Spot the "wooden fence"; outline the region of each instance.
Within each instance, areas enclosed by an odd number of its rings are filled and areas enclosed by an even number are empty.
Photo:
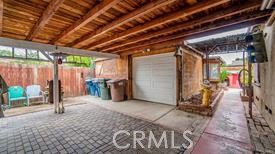
[[[25,88],[26,86],[36,84],[41,85],[42,89],[44,90],[47,80],[52,80],[53,76],[53,65],[49,63],[49,66],[32,65],[18,64],[0,63],[0,73],[6,82],[8,86],[20,85],[21,86]],[[59,66],[59,79],[61,80],[65,98],[66,97],[69,97],[85,95],[86,94],[85,85],[85,78],[88,76],[93,76],[94,72],[92,69],[87,68],[73,67],[63,66]]]

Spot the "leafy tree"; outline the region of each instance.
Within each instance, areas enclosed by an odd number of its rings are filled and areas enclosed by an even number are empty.
[[[0,48],[0,56],[12,56],[12,52],[8,50],[1,50]]]
[[[230,74],[227,70],[222,70],[220,74],[220,78],[221,82],[224,82]]]
[[[225,67],[224,63],[222,66],[221,64],[221,69],[220,78],[221,82],[225,82],[225,81],[230,74],[224,67]]]
[[[84,67],[92,67],[94,59],[95,58],[89,57],[73,56],[68,56],[66,59],[68,60],[66,61],[70,63],[67,65],[71,66]]]

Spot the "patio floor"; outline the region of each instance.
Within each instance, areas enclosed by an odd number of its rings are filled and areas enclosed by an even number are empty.
[[[10,109],[8,109],[4,111],[5,117],[8,117],[22,115],[24,114],[37,112],[47,110],[52,110],[52,112],[54,108],[53,104],[39,102],[39,101],[37,102],[32,102],[30,106],[19,107],[15,107]],[[76,101],[81,99],[79,98],[81,97],[69,97],[64,99],[64,105],[65,107],[75,105],[79,105],[86,104],[86,102],[80,101]]]
[[[220,103],[214,116],[210,118],[180,111],[175,109],[175,107],[167,105],[134,100],[117,103],[106,101],[90,96],[71,98],[71,101],[79,105],[73,105],[65,107],[65,113],[60,115],[53,114],[52,110],[47,110],[0,119],[0,153],[60,153],[143,153],[192,153],[197,154],[201,153],[205,154],[209,153],[213,154],[218,153],[251,153],[251,147],[247,125],[242,104],[239,99],[238,91],[231,89],[225,92],[225,96]],[[189,129],[193,135],[189,135],[195,146],[194,148],[187,150],[183,148],[179,149],[171,148],[170,139],[172,136],[171,132],[175,132],[175,145],[179,145],[183,143],[189,144],[182,136],[182,132]],[[148,148],[148,134],[152,131],[158,141],[163,131],[167,131],[168,143],[169,148],[165,148],[163,143],[160,148],[154,147]],[[131,136],[123,135],[119,136],[117,142],[122,145],[130,144],[130,147],[126,149],[119,149],[114,146],[112,139],[114,133],[120,130],[126,130],[130,132]],[[142,142],[145,148],[142,148],[138,145],[136,149],[133,148],[133,131],[144,131],[146,137]]]
[[[245,115],[245,111],[242,103],[239,96],[240,92],[238,89],[229,89],[229,91],[226,91],[224,96],[222,100],[219,105],[217,110],[207,126],[203,134],[194,148],[192,153],[197,154],[213,154],[230,153],[235,154],[252,153],[252,147],[251,143]]]
[[[129,148],[124,150],[120,150],[114,147],[112,140],[113,135],[116,131],[123,130],[128,130],[131,135],[134,130],[145,131],[147,136],[149,131],[153,131],[155,134],[159,134],[163,131],[171,132],[171,130],[161,127],[155,124],[131,117],[99,107],[89,104],[84,105],[72,106],[66,108],[66,113],[61,115],[54,114],[50,111],[44,111],[17,116],[6,118],[0,120],[0,153],[42,153],[86,153],[90,152],[95,153],[103,153],[108,152],[113,153],[117,153],[121,152],[126,153],[133,153],[133,149],[141,153],[151,153],[153,149],[154,153],[166,152],[179,153],[180,151],[184,151],[184,149],[166,149],[163,147],[151,149],[143,149],[138,146],[137,149]],[[133,143],[132,139],[132,135],[130,137],[123,135],[119,136],[117,141],[119,145],[124,145],[127,143]],[[178,145],[185,142],[179,133],[175,133],[176,143]],[[144,145],[148,145],[147,140],[144,140]]]

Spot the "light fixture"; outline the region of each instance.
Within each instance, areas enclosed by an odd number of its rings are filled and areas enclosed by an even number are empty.
[[[180,46],[178,46],[174,54],[175,57],[180,56],[182,56],[183,50],[184,49]]]

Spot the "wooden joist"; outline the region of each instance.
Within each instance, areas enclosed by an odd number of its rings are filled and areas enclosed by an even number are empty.
[[[92,43],[82,48],[87,49],[93,49],[101,45],[103,45],[129,36],[158,26],[174,21],[178,19],[184,18],[196,13],[201,12],[205,10],[209,9],[213,7],[218,6],[225,3],[231,1],[229,0],[208,0],[194,5],[182,10],[176,12],[170,13],[162,17],[157,18],[151,21],[144,24],[130,29],[118,34],[113,35],[112,37],[108,37]]]
[[[268,26],[270,26],[274,23],[275,19],[275,11],[273,11],[272,15],[271,15],[266,24]]]
[[[4,9],[3,4],[3,0],[0,0],[0,37],[2,35],[3,27],[3,11]]]
[[[204,31],[208,31],[214,29],[225,27],[232,25],[241,23],[246,21],[250,21],[253,20],[270,16],[270,14],[269,13],[261,12],[258,14],[251,14],[244,16],[229,20],[221,21],[218,23],[203,27],[198,30],[184,31],[183,32],[170,35],[163,37],[153,39],[144,41],[130,45],[127,46],[117,50],[114,52],[112,53],[117,53],[126,50],[135,49],[133,48],[139,47],[150,44],[153,44],[161,42],[168,40],[179,38],[186,36],[195,34],[199,32],[200,33]]]
[[[148,2],[148,3],[129,13],[119,18],[104,26],[99,28],[96,30],[91,32],[68,44],[67,46],[75,46],[79,44],[94,38],[98,36],[116,28],[132,20],[150,12],[158,8],[166,5],[171,3],[175,1],[176,0],[153,0],[155,1]]]
[[[26,38],[26,40],[32,40],[36,35],[38,33],[40,29],[44,27],[54,14],[62,4],[65,1],[63,0],[51,0],[51,1],[45,10],[42,15],[38,20],[31,30]]]
[[[189,38],[189,36],[200,35],[204,33],[207,35],[216,31],[222,32],[226,29],[232,28],[230,30],[243,28],[264,22],[269,15],[265,14],[267,15],[258,16],[253,18],[247,17],[246,18],[242,17],[243,20],[234,19],[222,22],[220,22],[217,24],[210,25],[202,28],[196,29],[189,31],[185,31],[174,35],[170,35],[165,37],[153,39],[149,41],[143,42],[134,46],[123,49],[125,50],[120,50],[121,55],[128,55],[139,52],[144,49],[159,45],[168,44],[165,42],[173,42],[175,45],[177,41],[180,42],[184,40],[185,39]]]
[[[0,18],[0,34],[4,37],[25,40],[27,39],[36,42],[45,43],[69,47],[71,45],[76,48],[97,51],[117,53],[123,53],[128,50],[134,50],[137,48],[144,48],[143,44],[150,46],[155,44],[161,44],[167,41],[194,36],[200,33],[206,33],[210,26],[222,26],[220,22],[231,21],[234,19],[234,23],[241,20],[245,16],[250,15],[250,17],[257,15],[262,11],[259,10],[262,0],[256,0],[235,1],[227,0],[147,0],[102,0],[98,1],[80,0],[77,1],[73,0],[33,0],[29,1],[19,0],[0,0],[0,2],[4,2],[4,13]],[[196,29],[200,28],[200,32]],[[186,33],[183,37],[182,33]]]
[[[160,44],[159,43],[148,45],[145,46],[145,48],[143,47],[136,48],[135,50],[128,50],[120,54],[122,56],[132,55],[135,54],[140,53],[144,51],[148,48],[153,51],[153,50],[157,50],[165,48],[174,47],[178,45],[182,45],[184,44],[184,40],[180,38],[181,39],[176,39],[167,41]]]
[[[181,23],[177,25],[162,29],[162,30],[157,31],[144,34],[130,38],[124,41],[113,44],[109,46],[103,47],[105,48],[100,48],[100,51],[106,52],[111,51],[115,51],[118,47],[122,47],[131,44],[138,42],[140,42],[155,37],[171,33],[181,30],[191,27],[196,26],[213,21],[224,18],[241,13],[251,9],[256,9],[254,8],[260,7],[260,3],[256,1],[252,2],[248,2],[242,5],[232,7],[225,10],[222,10],[204,17],[188,21],[188,22]]]
[[[120,2],[122,0],[103,0],[103,1],[90,10],[90,11],[81,18],[78,20],[54,39],[50,41],[50,44],[54,44],[59,40],[73,33],[78,30],[82,27],[84,26],[105,12],[113,6]]]

